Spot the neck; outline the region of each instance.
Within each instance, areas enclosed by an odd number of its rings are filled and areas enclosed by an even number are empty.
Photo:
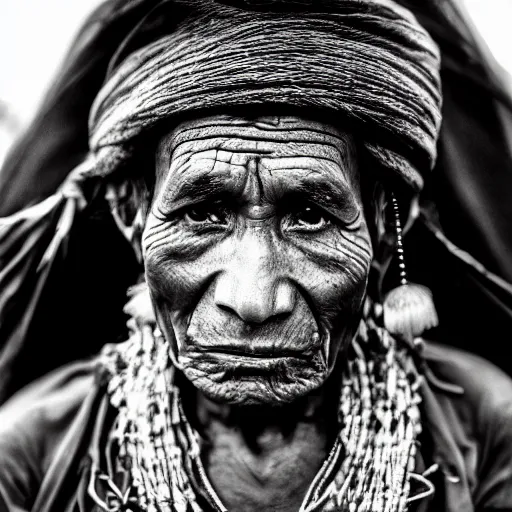
[[[247,406],[218,404],[196,390],[195,407],[188,407],[187,415],[203,438],[202,459],[212,484],[228,509],[246,512],[268,510],[284,512],[299,509],[307,490],[328,454],[338,432],[339,382],[328,382],[323,388],[291,404]]]

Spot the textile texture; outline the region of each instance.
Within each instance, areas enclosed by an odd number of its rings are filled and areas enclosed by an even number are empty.
[[[97,158],[95,165],[97,174],[108,174],[126,159],[137,136],[179,115],[223,109],[263,106],[267,108],[279,105],[327,115],[331,123],[344,125],[359,138],[368,151],[385,169],[393,171],[415,189],[422,188],[422,175],[433,167],[436,155],[436,143],[441,117],[441,99],[439,73],[440,62],[438,47],[409,11],[388,0],[318,2],[297,12],[290,1],[278,12],[258,11],[205,0],[201,2],[176,2],[176,16],[170,33],[135,50],[116,67],[94,102],[89,123],[91,149]]]
[[[316,510],[326,512],[351,511],[355,502],[361,512],[383,510],[391,512],[406,511],[409,503],[417,499],[411,491],[411,482],[418,477],[414,472],[417,446],[416,441],[422,430],[419,407],[421,400],[419,389],[422,381],[407,345],[399,343],[371,319],[362,321],[344,368],[338,417],[340,430],[330,455],[305,497],[301,510]],[[137,326],[130,340],[125,343],[106,347],[101,361],[109,376],[108,392],[111,404],[118,414],[108,445],[119,446],[118,457],[127,472],[131,473],[134,502],[150,512],[202,511],[194,489],[194,480],[207,489],[216,509],[226,511],[208,482],[200,457],[201,441],[199,434],[193,430],[183,413],[178,386],[174,382],[175,370],[169,362],[169,346],[157,328],[154,332],[150,324]],[[108,508],[94,490],[96,486],[95,478],[114,480],[116,472],[103,476],[94,467],[88,487],[95,502],[104,510]]]

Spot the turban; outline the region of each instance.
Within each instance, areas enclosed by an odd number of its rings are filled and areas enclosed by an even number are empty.
[[[134,49],[116,65],[94,101],[89,121],[90,147],[93,157],[93,174],[107,175],[129,158],[139,136],[177,116],[206,110],[261,106],[287,106],[323,112],[356,135],[379,168],[396,174],[415,190],[421,189],[424,174],[433,167],[436,156],[436,145],[441,117],[441,100],[439,70],[439,53],[436,45],[410,12],[390,0],[318,0],[314,2],[271,2],[271,6],[229,5],[211,0],[177,0],[163,3],[170,9],[168,33],[152,41]]]

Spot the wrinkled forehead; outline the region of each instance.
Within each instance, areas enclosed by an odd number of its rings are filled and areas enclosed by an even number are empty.
[[[291,180],[306,175],[317,174],[323,179],[359,190],[359,181],[353,137],[328,123],[290,115],[282,116],[238,117],[223,115],[217,115],[183,122],[164,137],[159,145],[157,159],[157,178],[156,189],[179,187],[183,183],[202,175],[214,176],[219,179],[228,178],[239,170],[247,169],[254,160],[270,176],[278,180]]]

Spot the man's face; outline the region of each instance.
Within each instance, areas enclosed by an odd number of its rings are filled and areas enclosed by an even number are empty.
[[[350,137],[326,124],[289,116],[251,119],[215,116],[181,124],[162,140],[157,154],[157,178],[154,197],[143,234],[143,249],[148,283],[160,325],[188,379],[212,399],[231,404],[278,404],[293,401],[323,384],[331,371],[338,353],[349,344],[357,326],[372,255],[371,243],[363,212],[354,147]]]

